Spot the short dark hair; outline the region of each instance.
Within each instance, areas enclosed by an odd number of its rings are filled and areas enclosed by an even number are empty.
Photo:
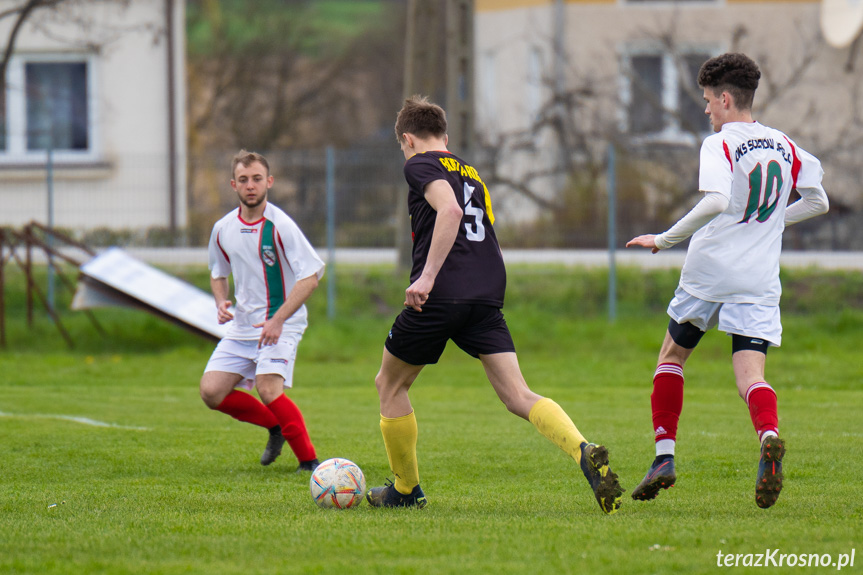
[[[242,148],[232,159],[231,176],[233,180],[237,165],[241,164],[245,167],[249,167],[252,163],[259,162],[265,167],[268,177],[270,173],[269,165],[267,159],[261,154],[254,152],[250,152]]]
[[[747,110],[752,108],[754,97],[761,75],[758,65],[746,55],[741,53],[726,53],[708,60],[701,66],[698,76],[698,84],[703,88],[711,88],[716,95],[726,91],[731,94],[738,109]]]
[[[398,112],[395,128],[398,141],[402,142],[402,134],[409,133],[419,138],[424,139],[431,137],[443,137],[447,131],[447,125],[446,114],[442,107],[429,101],[427,96],[414,95],[404,101],[403,108]]]

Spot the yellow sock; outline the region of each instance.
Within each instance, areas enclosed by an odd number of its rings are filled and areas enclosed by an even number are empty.
[[[571,419],[556,402],[548,398],[543,398],[536,402],[529,412],[529,421],[536,427],[538,431],[579,463],[581,458],[580,444],[587,441],[575,426]]]
[[[418,432],[417,424],[414,412],[413,411],[407,415],[395,418],[388,418],[381,415],[380,425],[390,466],[395,476],[394,484],[397,491],[403,494],[410,494],[415,486],[419,484],[418,466],[416,454],[416,447]]]

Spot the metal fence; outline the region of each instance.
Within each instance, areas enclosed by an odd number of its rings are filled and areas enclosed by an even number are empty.
[[[520,190],[491,177],[498,172],[482,151],[465,155],[485,178],[498,216],[495,226],[504,248],[606,249],[611,241],[619,248],[632,236],[664,231],[697,202],[697,150],[622,150],[617,150],[613,173],[608,171],[608,157],[601,166],[584,166],[585,178],[578,173],[563,178],[563,185],[534,191],[545,203],[530,202]],[[54,225],[89,246],[205,247],[213,222],[236,206],[236,195],[230,187],[230,160],[234,151],[194,155],[184,162],[187,181],[184,205],[174,207],[181,215],[177,228],[171,230],[166,175],[168,163],[165,157],[131,158],[104,165],[55,169],[52,177]],[[269,198],[294,218],[312,242],[322,251],[330,244],[340,248],[392,248],[410,239],[402,154],[392,142],[347,149],[289,150],[266,151],[276,181]],[[831,213],[787,229],[784,246],[790,250],[863,251],[863,209],[831,197]],[[0,180],[0,226],[20,227],[30,220],[48,223],[48,175],[43,167],[32,167]],[[609,205],[609,180],[614,182],[615,205]]]

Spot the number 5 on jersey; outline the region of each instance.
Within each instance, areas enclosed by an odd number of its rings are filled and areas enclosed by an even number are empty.
[[[469,216],[473,216],[473,223],[466,221],[464,224],[468,240],[480,242],[484,240],[485,236],[485,229],[482,222],[484,213],[481,209],[472,205],[470,201],[475,187],[469,185],[465,181],[463,190],[464,196],[464,210],[466,218]]]

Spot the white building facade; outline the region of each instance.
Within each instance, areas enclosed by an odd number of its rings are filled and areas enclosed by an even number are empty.
[[[6,73],[5,127],[0,143],[0,225],[19,226],[33,220],[72,230],[113,229],[184,228],[186,220],[186,154],[184,37],[185,11],[183,0],[136,0],[132,2],[115,1],[61,3],[57,8],[37,9],[23,22]],[[6,43],[17,18],[13,16],[0,20],[0,39]]]
[[[755,119],[789,133],[804,149],[823,154],[825,185],[832,197],[858,209],[863,207],[859,186],[863,171],[857,158],[863,136],[863,41],[838,49],[825,43],[819,25],[820,1],[809,0],[476,0],[476,116],[479,139],[500,146],[500,170],[507,179],[524,182],[523,173],[537,174],[535,195],[552,198],[562,180],[551,177],[559,155],[552,150],[561,145],[546,126],[534,131],[538,116],[547,115],[556,90],[569,98],[576,131],[604,146],[611,139],[645,147],[692,147],[697,160],[697,147],[710,130],[695,75],[705,59],[729,51],[745,52],[760,64],[763,75],[755,101]],[[504,185],[499,202],[502,216],[528,220],[537,214],[537,204],[521,194],[508,192]]]

